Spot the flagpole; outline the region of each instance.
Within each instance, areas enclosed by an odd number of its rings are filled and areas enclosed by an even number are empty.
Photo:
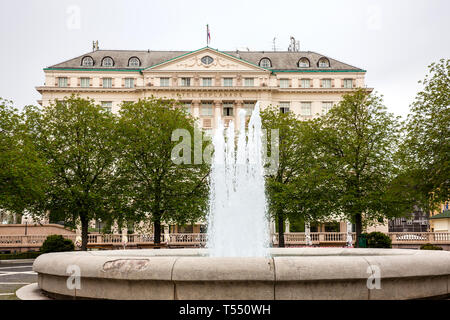
[[[206,27],[207,27],[206,32],[207,30],[206,34],[206,36],[207,48],[209,45],[209,24],[207,24]]]

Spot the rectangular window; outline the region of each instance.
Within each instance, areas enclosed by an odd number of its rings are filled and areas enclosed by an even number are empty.
[[[331,88],[331,79],[323,79],[322,82],[322,87],[325,88]]]
[[[106,88],[111,88],[112,86],[112,78],[103,78],[103,87]]]
[[[184,103],[183,102],[183,107],[186,113],[191,114],[191,104],[188,102]]]
[[[303,116],[311,116],[311,102],[301,102],[301,106],[300,115]]]
[[[244,85],[247,86],[254,86],[254,78],[245,78],[244,81]]]
[[[223,106],[223,116],[233,116],[233,111],[234,107],[232,103],[224,103]]]
[[[288,88],[289,86],[289,80],[287,79],[280,79],[280,88]]]
[[[191,82],[190,80],[192,79],[188,78],[181,78],[181,86],[185,87],[189,87]]]
[[[310,79],[301,79],[301,83],[300,84],[301,88],[310,88]]]
[[[59,77],[58,80],[58,87],[67,87],[68,83],[68,78],[66,77]]]
[[[223,86],[229,87],[233,86],[233,78],[224,78],[223,81]]]
[[[132,78],[125,78],[125,87],[128,88],[134,88],[134,79]]]
[[[90,86],[90,78],[81,78],[80,82],[81,86],[81,87],[85,87],[85,88]]]
[[[203,86],[207,87],[212,86],[212,78],[202,78],[202,86]]]
[[[288,113],[290,110],[290,102],[280,102],[279,104],[281,114],[282,113]]]
[[[252,113],[255,105],[255,103],[251,102],[248,102],[244,103],[244,108],[246,112],[246,116],[251,116]]]
[[[110,101],[102,101],[101,104],[104,109],[109,112],[113,111],[112,110],[112,102]]]
[[[344,82],[344,88],[352,88],[353,86],[353,80],[351,79],[345,79],[343,80]]]
[[[213,114],[213,108],[212,103],[203,103],[201,107],[201,111],[200,115],[203,116],[212,116]]]
[[[168,87],[169,85],[169,78],[163,77],[165,78],[160,78],[160,86],[163,87]]]
[[[322,102],[322,115],[324,115],[329,112],[329,111],[333,105],[333,102]]]

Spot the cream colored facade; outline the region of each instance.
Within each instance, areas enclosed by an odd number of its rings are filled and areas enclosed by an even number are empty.
[[[322,114],[330,104],[338,102],[343,94],[359,87],[365,87],[364,79],[365,71],[351,66],[344,70],[345,64],[317,54],[312,57],[329,62],[329,67],[319,68],[300,68],[297,63],[291,63],[288,69],[277,69],[273,58],[268,58],[272,68],[260,67],[265,52],[258,52],[252,57],[254,61],[249,61],[207,47],[196,51],[185,53],[154,65],[143,65],[145,58],[139,59],[143,62],[138,69],[132,69],[127,66],[98,67],[94,65],[90,68],[82,66],[83,58],[101,54],[100,50],[52,67],[44,69],[45,75],[45,85],[36,88],[42,95],[40,103],[45,106],[55,99],[61,99],[74,93],[94,99],[99,104],[111,105],[112,111],[117,112],[122,102],[135,101],[139,99],[153,96],[158,97],[172,98],[185,103],[192,115],[199,118],[201,126],[207,129],[214,128],[216,118],[220,115],[227,120],[237,120],[240,109],[260,101],[263,108],[269,105],[278,105],[289,106],[289,110],[306,118],[310,118]],[[265,55],[282,61],[284,56],[291,61],[293,53],[298,60],[302,59],[302,52],[270,52]],[[104,88],[104,78],[111,78],[111,88]],[[224,107],[233,107],[232,116],[227,116]],[[202,58],[207,56],[213,59],[210,64],[202,63]],[[115,60],[113,51],[106,51],[105,55]],[[213,108],[212,114],[201,109]],[[129,52],[130,57],[135,56],[136,52]],[[310,65],[314,64],[313,58],[309,58]],[[185,85],[185,79],[189,79],[189,86]],[[334,68],[333,64],[337,64],[341,68]],[[312,54],[308,51],[304,56]],[[309,87],[301,86],[309,83]],[[122,56],[124,51],[118,51]],[[302,102],[304,111],[302,115]],[[95,60],[104,59],[100,57]]]
[[[117,112],[123,102],[137,101],[146,97],[171,98],[182,102],[192,115],[196,117],[200,126],[206,130],[213,130],[220,115],[227,125],[230,120],[239,122],[239,110],[245,108],[248,112],[258,100],[263,108],[271,105],[283,107],[283,111],[289,110],[304,119],[320,116],[341,99],[342,95],[358,88],[365,87],[365,75],[366,71],[314,52],[306,51],[288,51],[266,52],[262,51],[224,52],[207,47],[192,52],[97,50],[45,69],[45,84],[36,88],[42,95],[41,105],[48,106],[52,101],[76,94],[82,97],[94,99],[96,103],[110,107],[112,112]],[[341,231],[345,231],[346,227],[344,221],[341,225]]]

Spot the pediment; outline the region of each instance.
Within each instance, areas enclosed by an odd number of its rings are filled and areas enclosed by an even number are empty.
[[[191,52],[146,69],[146,70],[161,71],[254,71],[267,72],[267,70],[251,63],[210,48],[205,48]],[[212,62],[208,63],[202,62],[202,58],[207,57],[207,56],[212,58]]]

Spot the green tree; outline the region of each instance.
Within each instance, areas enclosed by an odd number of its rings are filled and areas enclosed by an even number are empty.
[[[48,175],[48,171],[44,161],[39,155],[32,142],[31,138],[28,134],[23,115],[16,109],[12,106],[12,102],[0,99],[0,208],[15,213],[18,219],[23,212],[44,195],[45,189],[45,182]]]
[[[129,218],[135,221],[146,221],[150,219],[153,223],[154,243],[160,243],[161,227],[161,222],[185,224],[187,222],[194,222],[205,215],[207,209],[209,165],[204,162],[194,164],[194,153],[202,155],[207,142],[199,141],[194,145],[194,136],[202,133],[195,128],[194,119],[181,108],[176,106],[174,101],[151,98],[132,103],[124,104],[120,110],[119,131],[122,152],[118,167],[118,177],[123,183],[127,200],[123,201],[130,205],[133,216]],[[175,141],[177,132],[188,134],[180,138],[181,142]],[[184,162],[177,161],[184,158]],[[183,148],[179,150],[180,144]]]
[[[400,150],[400,156],[404,171],[403,184],[405,192],[409,192],[418,206],[427,211],[435,209],[438,204],[449,200],[450,152],[450,59],[442,59],[437,63],[432,63],[429,67],[429,73],[424,80],[418,82],[423,84],[423,90],[418,93],[410,108],[410,113],[405,124],[406,136]]]
[[[381,98],[375,94],[369,93],[363,89],[359,89],[354,92],[343,96],[341,102],[335,106],[325,115],[317,120],[318,128],[317,140],[322,150],[318,159],[328,170],[326,177],[333,176],[327,182],[336,194],[332,204],[334,212],[355,223],[357,238],[362,233],[363,220],[367,223],[402,213],[406,210],[407,205],[403,199],[395,197],[395,193],[391,191],[391,183],[398,174],[398,169],[394,161],[394,155],[398,145],[400,131],[398,119],[386,111]]]
[[[114,115],[106,111],[100,105],[95,105],[93,101],[72,95],[71,97],[60,100],[41,110],[32,107],[26,108],[27,120],[30,131],[33,135],[36,147],[45,159],[51,171],[51,175],[47,182],[48,186],[45,197],[40,204],[39,209],[34,211],[36,215],[49,213],[54,217],[74,224],[79,219],[81,223],[82,237],[82,250],[87,250],[88,232],[88,224],[91,219],[106,217],[111,214],[111,187],[114,183],[114,167],[118,154],[118,147]]]
[[[332,198],[323,177],[326,173],[315,158],[317,151],[317,144],[315,140],[315,129],[312,121],[301,121],[291,112],[281,113],[279,108],[271,106],[261,111],[263,127],[268,133],[267,141],[269,153],[269,157],[273,157],[270,150],[278,151],[278,162],[275,170],[268,170],[266,176],[266,185],[270,214],[275,219],[277,227],[280,247],[284,247],[284,222],[288,219],[294,221],[311,221],[318,220],[327,213],[327,205]],[[273,140],[271,134],[279,134]],[[274,150],[272,144],[276,144]]]

